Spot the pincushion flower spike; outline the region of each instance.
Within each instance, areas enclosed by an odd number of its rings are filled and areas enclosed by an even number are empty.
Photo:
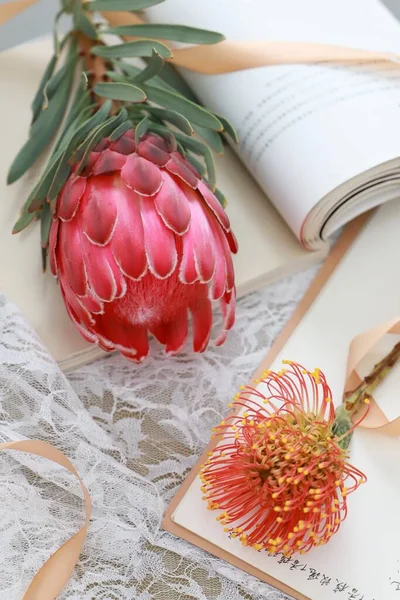
[[[336,411],[333,405],[331,391],[324,375],[320,370],[308,371],[295,362],[285,361],[285,368],[279,372],[266,371],[259,386],[245,388],[235,397],[233,406],[241,409],[213,430],[219,442],[200,470],[203,496],[210,510],[218,511],[217,520],[231,538],[236,538],[244,545],[273,554],[280,553],[289,558],[297,552],[304,554],[314,547],[326,544],[339,529],[347,514],[347,497],[366,481],[365,475],[349,463],[349,444],[354,429],[367,414],[372,391],[388,372],[400,355],[399,344],[351,394],[347,395]],[[367,409],[354,425],[351,419],[364,404]]]
[[[237,244],[224,208],[225,200],[215,185],[215,171],[211,149],[223,152],[221,134],[224,130],[236,141],[236,135],[229,122],[195,103],[184,84],[165,61],[172,56],[171,50],[156,38],[198,43],[215,43],[223,39],[220,34],[193,28],[157,25],[114,27],[94,24],[91,17],[97,2],[81,4],[78,0],[63,4],[63,11],[73,15],[73,30],[56,43],[56,48],[32,105],[33,117],[29,139],[12,164],[9,174],[10,184],[31,167],[57,131],[58,137],[47,165],[25,204],[13,232],[19,232],[33,220],[40,219],[42,250],[44,266],[48,255],[52,273],[57,277],[68,313],[82,336],[107,351],[116,350],[136,362],[142,361],[149,352],[149,335],[154,335],[170,355],[181,351],[188,334],[188,321],[192,323],[194,352],[203,352],[209,343],[212,325],[212,305],[219,302],[223,317],[222,327],[214,343],[222,344],[235,321],[235,287],[232,254],[237,252]],[[102,44],[100,37],[103,32],[132,37],[137,41],[109,46]],[[141,70],[122,58],[141,57],[148,64]],[[102,10],[118,10],[118,2],[102,0]]]

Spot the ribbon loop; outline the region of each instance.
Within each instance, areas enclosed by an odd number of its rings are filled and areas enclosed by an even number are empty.
[[[63,467],[75,476],[79,481],[83,494],[85,505],[85,524],[45,562],[34,577],[23,596],[22,600],[54,600],[61,591],[73,572],[83,546],[90,520],[91,510],[91,503],[89,493],[80,476],[70,461],[63,453],[53,446],[40,440],[25,440],[0,444],[0,450],[16,450],[37,455],[47,459]]]
[[[285,41],[238,41],[226,40],[217,44],[211,45],[196,45],[186,48],[178,49],[173,51],[173,58],[169,60],[176,66],[188,69],[202,74],[215,75],[274,65],[318,63],[322,62],[351,64],[361,60],[371,62],[382,61],[400,65],[400,57],[392,53],[386,52],[380,52],[335,45],[318,43]],[[39,0],[14,0],[0,5],[0,26],[6,22]],[[111,26],[143,24],[143,19],[135,13],[125,12],[101,12]]]
[[[383,339],[387,334],[400,335],[400,317],[397,317],[355,337],[350,344],[345,384],[345,392],[355,389],[362,380],[360,373],[360,369],[362,362],[366,360],[370,354]],[[388,420],[386,416],[375,400],[373,400],[368,414],[359,426],[365,428],[375,430],[380,433],[391,436],[400,436],[400,416],[392,420]]]

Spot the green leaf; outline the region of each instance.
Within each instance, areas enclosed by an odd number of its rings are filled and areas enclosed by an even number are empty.
[[[9,185],[19,179],[35,162],[46,147],[57,130],[63,118],[67,106],[73,79],[74,69],[70,69],[68,75],[61,83],[47,109],[41,112],[35,124],[37,126],[35,135],[31,136],[22,148],[13,162],[9,171],[7,181]]]
[[[106,82],[96,83],[94,91],[97,95],[115,100],[138,103],[146,101],[146,94],[138,87],[129,83]]]
[[[24,210],[23,209],[20,215],[20,216],[14,225],[14,226],[11,233],[16,234],[20,232],[28,226],[36,217],[36,213],[28,213]]]
[[[110,118],[98,127],[92,134],[78,149],[75,153],[71,161],[81,160],[76,174],[80,173],[86,165],[90,153],[102,139],[112,134],[120,125],[126,121],[127,113],[123,108],[119,114]]]
[[[202,178],[204,176],[206,172],[206,168],[204,164],[200,161],[193,155],[191,153],[187,153],[186,158],[192,165],[196,168]]]
[[[46,197],[58,167],[61,157],[60,153],[53,161],[49,162],[38,182],[33,189],[25,203],[24,208],[28,213],[33,213],[41,209],[46,201]]]
[[[189,120],[184,117],[181,113],[171,110],[149,106],[145,106],[146,109],[150,114],[155,116],[161,120],[166,121],[174,125],[179,129],[189,136],[194,134],[194,130],[191,125]]]
[[[112,46],[102,45],[94,46],[91,51],[92,54],[108,59],[142,57],[151,57],[153,50],[154,48],[162,58],[172,58],[172,53],[167,46],[159,42],[151,40],[139,40],[137,41],[129,42]]]
[[[71,104],[70,111],[66,119],[61,133],[56,145],[55,150],[56,150],[62,146],[68,144],[70,140],[70,136],[86,121],[93,112],[95,108],[95,104],[91,104],[90,92],[86,92],[79,98],[78,92],[76,95]]]
[[[53,55],[49,63],[48,64],[40,82],[39,87],[32,102],[31,107],[33,115],[32,122],[33,123],[35,122],[41,111],[44,99],[43,93],[45,88],[53,73],[57,62],[57,56]]]
[[[126,75],[112,71],[106,71],[106,74],[108,78],[115,82],[122,83],[131,83],[130,79],[126,77]]]
[[[68,77],[69,74],[72,67],[74,67],[78,56],[78,53],[76,47],[70,53],[65,63],[48,81],[43,91],[44,101],[45,99],[43,110],[46,110],[49,102],[56,92],[64,78]]]
[[[159,75],[159,78],[168,85],[169,88],[171,88],[193,102],[198,104],[198,100],[192,90],[183,78],[178,72],[172,65],[168,63],[164,63],[164,66],[162,70]]]
[[[150,85],[175,93],[177,92],[184,96],[196,104],[199,103],[183,79],[172,66],[164,62],[163,68],[160,72],[160,74],[153,77]],[[116,61],[116,66],[123,69],[127,76],[133,78],[133,82],[135,82],[137,77],[142,73],[142,70],[124,61]],[[131,81],[128,79],[119,73],[107,72],[107,74],[111,79],[121,81]],[[145,58],[144,61],[147,62],[150,60]],[[167,79],[171,82],[169,83],[164,79]]]
[[[177,149],[179,153],[180,153],[183,158],[186,158],[186,151],[185,149],[180,142],[177,141]]]
[[[216,115],[217,117],[221,122],[223,126],[224,130],[225,133],[230,136],[232,140],[236,143],[239,143],[239,138],[237,133],[234,127],[230,121],[224,117],[219,116],[221,115]]]
[[[71,166],[67,164],[68,157],[67,157],[65,152],[62,157],[58,164],[53,178],[51,184],[47,193],[47,200],[51,203],[56,200],[59,194],[67,179],[71,172]]]
[[[65,12],[63,7],[60,11],[58,11],[54,18],[53,29],[54,50],[57,57],[59,56],[60,50],[60,44],[58,27],[60,18],[62,17]]]
[[[76,131],[71,139],[69,143],[70,148],[72,149],[87,138],[87,136],[91,134],[92,130],[102,124],[107,118],[111,110],[112,106],[112,102],[108,99],[96,112],[96,113],[82,124]]]
[[[171,131],[166,127],[165,126],[152,123],[151,126],[151,130],[156,133],[157,133],[164,139],[171,150],[172,151],[176,150],[177,146],[177,142],[175,137]]]
[[[41,242],[42,248],[47,248],[48,243],[49,233],[52,221],[52,217],[49,205],[47,203],[43,206],[40,217],[41,223]]]
[[[219,155],[223,155],[224,149],[223,140],[221,134],[217,133],[214,131],[195,125],[194,128],[195,132],[202,137],[211,148]]]
[[[60,137],[54,150],[63,152],[69,148],[71,152],[72,148],[82,141],[82,139],[77,140],[76,137],[73,143],[71,142],[78,131],[88,120],[93,115],[93,111],[95,107],[92,105],[87,107],[82,111],[68,128],[64,131]]]
[[[42,262],[42,272],[45,273],[47,268],[47,248],[43,248],[42,246],[41,250]]]
[[[134,83],[140,83],[148,80],[152,78],[158,74],[162,69],[164,65],[164,60],[157,51],[153,49],[152,55],[147,65],[134,79]]]
[[[225,196],[224,195],[217,187],[214,191],[214,193],[220,203],[223,208],[227,208],[226,207],[228,203]]]
[[[83,6],[85,10],[94,11],[130,11],[134,12],[159,4],[165,0],[94,0],[91,2],[85,2]]]
[[[74,3],[74,29],[79,31],[89,38],[89,39],[96,40],[98,39],[98,34],[96,28],[88,17],[87,17],[80,1]]]
[[[159,105],[180,113],[192,122],[204,127],[217,131],[222,131],[223,127],[220,121],[212,114],[204,108],[192,102],[179,94],[157,87],[151,84],[145,84],[143,88],[149,100]]]
[[[28,212],[34,212],[42,207],[51,187],[55,183],[61,188],[68,176],[66,167],[71,151],[89,135],[91,131],[102,123],[107,117],[111,108],[111,103],[107,101],[89,120],[87,112],[94,110],[92,106],[87,107],[76,117],[75,122],[71,122],[68,128],[65,128],[52,155],[45,168],[40,178],[25,203],[25,207]],[[53,197],[54,192],[54,188],[50,196]],[[57,174],[57,180],[55,180]]]
[[[137,147],[138,145],[141,137],[145,134],[148,129],[151,122],[149,118],[148,117],[144,117],[138,124],[135,128],[135,143]]]
[[[214,162],[213,155],[209,147],[205,144],[195,139],[177,133],[173,135],[175,135],[177,142],[180,142],[186,149],[190,150],[196,154],[203,156],[206,164],[208,175],[208,179],[210,186],[213,190],[215,189],[216,179],[215,165]]]
[[[132,122],[130,121],[126,121],[126,122],[117,127],[109,137],[111,141],[117,141],[122,135],[128,131],[133,128]]]
[[[107,28],[104,32],[120,36],[147,37],[152,38],[170,40],[193,44],[214,44],[222,41],[226,38],[222,34],[212,31],[180,25],[158,24],[139,24],[135,25],[130,25]]]

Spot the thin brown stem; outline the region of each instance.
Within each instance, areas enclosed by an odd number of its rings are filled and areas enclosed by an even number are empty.
[[[80,32],[77,32],[77,40],[80,53],[84,61],[86,70],[88,73],[88,83],[94,97],[96,104],[101,106],[107,99],[94,93],[94,89],[97,83],[109,80],[106,73],[109,69],[106,60],[101,57],[92,54],[91,50],[94,46],[99,44],[99,42],[92,40]],[[111,113],[116,114],[120,107],[120,103],[115,100],[112,103],[112,108]]]
[[[352,391],[346,394],[343,403],[347,411],[353,416],[365,402],[365,400],[369,398],[377,387],[387,376],[400,358],[400,341],[393,348],[382,360],[375,365],[371,373]]]
[[[107,70],[106,64],[103,58],[91,54],[91,49],[96,45],[95,41],[91,40],[82,33],[78,31],[77,36],[77,40],[80,53],[84,60],[88,71],[92,79],[92,84],[93,86],[105,79],[105,74]]]

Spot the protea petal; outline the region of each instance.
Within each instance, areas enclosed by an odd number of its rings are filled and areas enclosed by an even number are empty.
[[[99,319],[99,326],[103,339],[107,341],[112,346],[118,349],[124,355],[136,361],[140,362],[149,353],[149,347],[147,331],[145,327],[130,324],[124,321],[116,321],[109,319],[106,315],[102,315]]]
[[[212,319],[212,312],[211,303],[207,296],[203,297],[200,296],[195,303],[191,306],[191,310],[193,323],[193,348],[195,352],[203,353],[208,344],[211,335]]]
[[[197,192],[186,186],[186,195],[190,202],[190,207],[192,216],[190,224],[190,235],[193,241],[193,251],[196,270],[200,281],[204,283],[210,281],[213,276],[215,269],[215,250],[214,237],[206,213],[203,209]]]
[[[143,141],[139,144],[138,150],[138,154],[142,157],[161,167],[165,166],[170,159],[170,156],[167,150],[162,149],[158,143],[154,143],[154,138],[150,138]]]
[[[109,148],[110,144],[110,140],[107,138],[103,138],[96,146],[94,149],[94,151],[99,153],[103,152]]]
[[[92,293],[88,292],[86,296],[80,297],[80,302],[83,306],[88,311],[92,314],[102,314],[104,311],[104,303],[99,300],[98,298],[94,297]]]
[[[93,166],[97,161],[100,155],[100,153],[98,152],[94,152],[94,151],[90,153],[88,160],[84,169],[83,168],[82,176],[87,177],[91,176]]]
[[[126,189],[121,190],[119,205],[119,217],[118,226],[115,231],[111,243],[111,247],[115,260],[125,275],[130,278],[136,280],[140,279],[146,271],[147,267],[147,261],[144,242],[144,233],[140,207],[140,196],[127,187],[121,181],[121,185]]]
[[[68,284],[69,283],[64,283],[63,289],[66,301],[70,308],[73,312],[77,321],[86,328],[90,328],[95,322],[92,316],[88,310],[83,306],[78,296],[76,295]]]
[[[164,345],[167,343],[168,329],[168,325],[165,323],[156,323],[151,325],[149,329],[150,331],[159,342]]]
[[[134,140],[130,137],[125,134],[125,135],[120,138],[115,142],[110,145],[110,149],[121,154],[125,155],[129,155],[134,152],[136,148]]]
[[[98,176],[95,181],[91,178],[86,189],[82,209],[79,216],[80,223],[83,231],[92,243],[103,246],[107,244],[110,240],[114,231],[117,221],[117,209],[119,197],[119,191],[114,182],[113,178],[105,176]]]
[[[69,316],[79,332],[84,339],[90,343],[98,343],[99,341],[97,334],[92,332],[88,330],[86,326],[79,321],[78,317],[72,308],[67,299],[64,289],[61,284],[60,288],[62,296]]]
[[[49,244],[50,268],[52,275],[56,276],[58,271],[57,260],[57,254],[56,254],[58,238],[59,223],[59,219],[54,219],[51,226],[49,236]]]
[[[188,332],[188,312],[186,307],[183,307],[176,315],[173,322],[170,321],[166,329],[165,342],[163,342],[166,346],[165,350],[167,354],[177,354],[181,350],[185,343]]]
[[[82,296],[86,295],[87,287],[87,278],[85,264],[83,254],[83,239],[85,236],[80,228],[76,219],[63,223],[59,230],[57,250],[57,260],[60,277],[67,281],[75,294]]]
[[[155,164],[135,154],[131,154],[128,158],[121,172],[121,176],[128,186],[138,193],[145,196],[152,196],[158,192],[162,185],[162,178],[160,170]]]
[[[170,230],[166,228],[154,205],[154,201],[150,198],[142,197],[140,202],[144,236],[145,247],[148,264],[150,271],[157,277],[161,279],[169,277],[175,269],[177,264],[177,254],[174,235]]]
[[[238,249],[238,245],[237,240],[235,236],[232,231],[228,231],[230,232],[226,232],[226,236],[229,246],[231,252],[235,254],[237,253]]]
[[[191,229],[190,228],[183,238],[182,249],[182,257],[180,266],[179,271],[179,277],[181,282],[185,284],[192,284],[197,281],[199,277],[195,262],[194,239]]]
[[[197,188],[199,181],[197,177],[188,166],[186,162],[178,152],[174,152],[171,158],[166,165],[166,169],[171,173],[177,176],[188,185],[194,189]]]
[[[223,318],[223,323],[221,331],[219,335],[215,341],[215,345],[218,346],[222,345],[225,341],[227,336],[228,331],[232,328],[234,324],[235,318],[236,296],[234,288],[231,292],[227,292],[221,300],[220,302]]]
[[[193,326],[193,347],[196,352],[204,352],[209,342],[212,324],[212,300],[219,300],[223,316],[223,323],[216,344],[222,343],[234,322],[235,296],[232,256],[237,247],[228,219],[213,193],[201,179],[196,169],[176,151],[176,140],[172,134],[164,138],[151,133],[144,135],[136,148],[133,130],[129,130],[116,141],[104,140],[97,145],[81,174],[77,177],[78,164],[72,165],[72,172],[56,204],[56,217],[51,227],[49,242],[50,265],[53,273],[57,274],[68,313],[83,337],[107,351],[116,350],[133,361],[140,362],[149,352],[148,333],[152,333],[163,344],[168,354],[176,354],[184,346],[188,331],[188,318],[191,314]]]
[[[188,229],[190,224],[191,214],[190,205],[183,191],[168,174],[163,173],[163,184],[160,190],[155,196],[154,201],[157,210],[166,226],[179,235],[184,234]]]
[[[233,263],[229,246],[225,233],[218,227],[215,231],[220,243],[220,247],[222,248],[225,261],[226,275],[226,290],[229,291],[234,287],[234,270]]]
[[[82,245],[88,282],[91,292],[100,300],[106,302],[110,302],[120,295],[122,284],[118,287],[118,282],[116,278],[116,274],[120,273],[119,269],[114,260],[110,248],[106,253],[102,248],[91,243],[87,237],[83,236]]]
[[[215,270],[210,289],[210,295],[213,300],[218,300],[224,295],[227,285],[227,271],[225,253],[225,247],[222,241],[223,234],[220,230],[218,224],[214,220],[210,219],[210,225],[213,231],[213,235],[215,246]]]
[[[204,200],[208,206],[212,211],[226,232],[230,230],[230,225],[229,218],[216,197],[204,182],[200,181],[198,187],[199,190]]]
[[[64,221],[70,221],[75,215],[78,209],[80,201],[85,191],[86,185],[86,178],[78,176],[73,176],[69,178],[64,186],[59,199],[57,207],[57,217]]]
[[[129,348],[126,350],[120,348],[121,354],[129,358],[135,362],[141,362],[148,356],[149,352],[149,345],[147,331],[146,327],[136,327],[129,330],[130,338],[132,340],[131,344],[134,348]]]
[[[158,135],[153,134],[149,134],[144,137],[142,141],[149,142],[154,146],[155,146],[161,150],[162,152],[170,154],[170,152],[175,151],[176,149],[176,141],[173,146],[169,145],[165,139]]]
[[[98,159],[94,164],[92,170],[92,175],[99,175],[116,171],[120,171],[123,167],[127,159],[126,156],[110,149],[108,149],[101,153]]]

